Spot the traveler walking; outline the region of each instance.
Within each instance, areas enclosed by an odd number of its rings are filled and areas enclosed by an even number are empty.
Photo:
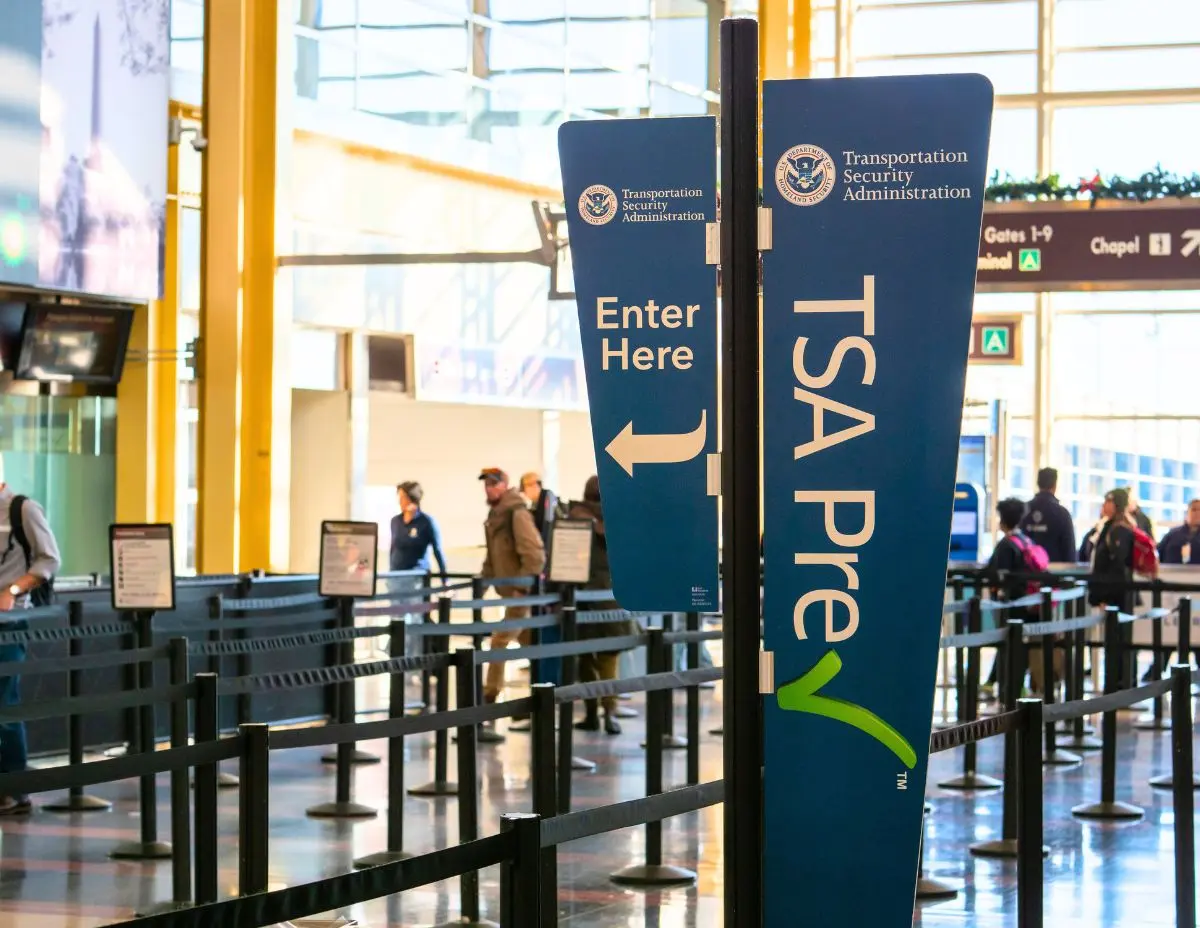
[[[435,520],[420,509],[424,491],[418,482],[407,481],[397,485],[397,495],[400,511],[391,521],[391,535],[389,568],[393,571],[424,570],[428,572],[431,566],[429,555],[431,549],[443,579],[447,572],[440,532]]]
[[[1056,495],[1058,476],[1057,469],[1047,467],[1040,470],[1037,476],[1038,492],[1029,504],[1028,509],[1019,527],[1020,531],[1045,550],[1051,563],[1073,563],[1077,555],[1074,526],[1070,513],[1059,501]]]
[[[499,468],[484,468],[480,474],[490,511],[484,524],[486,553],[481,576],[486,580],[539,576],[545,565],[545,547],[526,502],[520,493],[510,487],[507,474]],[[506,662],[497,661],[488,663],[484,689],[484,702],[496,702],[503,688]],[[523,643],[529,640],[529,632],[497,631],[490,636],[489,645],[492,650],[506,648],[514,639]],[[494,588],[501,599],[527,595],[527,589],[502,584]],[[529,608],[525,606],[508,606],[505,612],[505,619],[520,619],[529,617]]]
[[[589,579],[584,588],[589,589],[611,589],[612,581],[609,563],[604,519],[598,477],[592,476],[586,482],[582,501],[573,502],[568,509],[568,518],[591,521],[592,535]],[[600,707],[603,708],[603,728],[607,735],[621,734],[621,727],[616,717],[617,696],[606,696],[599,700],[591,699],[585,701],[585,717],[574,725],[578,730],[597,731],[601,728]],[[617,679],[620,651],[582,654],[579,658],[579,682]],[[599,623],[586,623],[578,626],[578,638],[591,640],[639,634],[637,622],[631,617]],[[594,604],[594,610],[619,610],[619,606],[614,600],[608,600]]]
[[[14,493],[4,481],[3,463],[0,459],[0,614],[0,631],[13,632],[27,629],[27,623],[14,617],[32,605],[33,592],[40,591],[39,600],[43,599],[51,588],[53,576],[60,566],[59,550],[43,510],[35,501]],[[20,772],[27,768],[27,740],[25,722],[0,723],[0,773]],[[32,806],[28,795],[0,796],[0,816],[18,816],[30,814]],[[0,676],[0,706],[13,707],[20,704],[19,676]],[[22,643],[0,643],[0,663],[25,661],[27,647]]]

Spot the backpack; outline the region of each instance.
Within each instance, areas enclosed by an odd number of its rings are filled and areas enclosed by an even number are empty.
[[[1132,556],[1132,568],[1135,573],[1152,578],[1157,577],[1159,570],[1159,564],[1156,546],[1150,536],[1139,528],[1130,526],[1134,537]]]
[[[28,498],[22,495],[16,495],[10,504],[9,517],[11,531],[8,546],[4,556],[11,552],[14,542],[22,549],[27,571],[32,564],[33,560],[32,549],[24,529],[23,514],[23,507]],[[35,607],[50,606],[54,601],[54,577],[52,576],[29,592],[31,604]]]
[[[1031,573],[1041,574],[1047,570],[1050,562],[1048,554],[1043,547],[1035,543],[1019,532],[1014,532],[1009,537],[1022,556],[1026,570]],[[1031,582],[1027,586],[1027,595],[1038,593],[1043,585],[1039,582]]]

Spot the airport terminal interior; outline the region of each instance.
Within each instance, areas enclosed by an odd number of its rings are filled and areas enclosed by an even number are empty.
[[[431,926],[618,928],[1197,928],[1195,816],[1200,564],[1200,4],[1179,0],[0,0],[0,928],[363,928]]]

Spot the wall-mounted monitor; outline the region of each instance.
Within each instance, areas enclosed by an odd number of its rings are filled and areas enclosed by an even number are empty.
[[[120,381],[133,319],[133,309],[113,307],[30,304],[26,310],[20,342],[20,351],[13,368],[16,379],[113,385]]]

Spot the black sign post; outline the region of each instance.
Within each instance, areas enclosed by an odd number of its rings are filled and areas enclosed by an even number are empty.
[[[760,615],[759,307],[758,286],[758,23],[749,19],[722,20],[720,31],[721,263],[722,285],[721,324],[722,398],[722,473],[724,661],[725,893],[724,924],[733,928],[758,928],[762,922],[762,709],[759,691]]]

